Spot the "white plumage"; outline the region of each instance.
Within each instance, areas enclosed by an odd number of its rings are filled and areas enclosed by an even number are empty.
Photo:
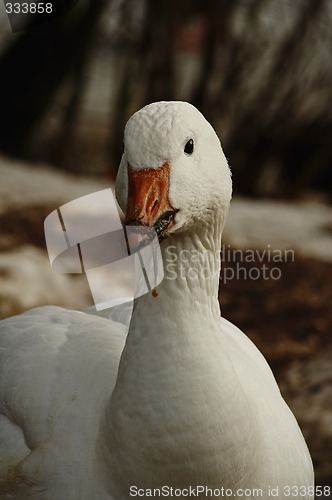
[[[180,102],[163,102],[148,105],[130,118],[125,131],[125,148],[116,183],[117,196],[128,222],[154,225],[160,236],[166,278],[158,287],[158,296],[148,294],[136,299],[129,329],[122,323],[110,319],[54,307],[39,308],[1,322],[0,347],[0,498],[59,500],[124,500],[130,498],[130,486],[152,489],[166,485],[178,488],[201,485],[213,488],[230,488],[235,499],[269,498],[269,488],[278,488],[278,499],[287,498],[285,487],[298,487],[298,493],[291,498],[311,499],[313,480],[311,459],[297,422],[282,398],[273,376],[264,358],[248,338],[232,324],[220,317],[217,295],[220,266],[218,257],[222,232],[231,196],[230,173],[218,139],[211,126],[193,106]]]

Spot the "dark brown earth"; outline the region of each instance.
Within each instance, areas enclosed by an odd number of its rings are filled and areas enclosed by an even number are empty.
[[[314,463],[317,485],[327,485],[331,487],[330,492],[325,498],[332,498],[332,303],[332,264],[322,262],[295,254],[294,261],[274,263],[265,258],[260,262],[225,262],[223,267],[233,269],[235,275],[239,265],[247,270],[247,275],[253,266],[260,267],[265,264],[270,269],[276,266],[281,270],[280,279],[244,279],[245,274],[242,270],[242,279],[234,279],[220,285],[220,301],[222,305],[222,314],[247,334],[266,357],[276,377],[284,397],[296,416],[307,441]]]
[[[279,279],[243,279],[244,271],[239,280],[233,279],[225,284],[221,283],[219,296],[222,307],[222,314],[244,331],[254,342],[268,359],[273,368],[276,375],[282,377],[283,372],[295,359],[304,361],[325,350],[328,345],[332,345],[332,264],[322,262],[295,254],[294,261],[282,262],[270,262],[265,258],[262,262],[246,263],[226,262],[222,267],[233,268],[236,272],[237,265],[244,267],[249,271],[253,266],[261,268],[264,264],[268,270],[275,267],[281,270],[275,276],[281,275]]]
[[[278,262],[273,262],[260,254],[253,262],[227,261],[223,263],[224,272],[220,283],[220,301],[222,305],[222,314],[241,329],[252,339],[268,360],[275,374],[285,398],[293,410],[307,439],[316,469],[316,485],[332,485],[332,306],[332,264],[318,261],[295,254],[294,259]],[[0,253],[27,243],[45,248],[43,222],[45,218],[55,207],[51,206],[37,206],[0,215]],[[230,276],[232,268],[235,274],[239,266],[243,268],[238,279],[233,278],[225,281],[225,275]],[[259,272],[252,272],[253,279],[245,279],[253,267],[260,268]],[[277,279],[270,278],[270,270],[276,267],[280,270],[272,273]],[[265,264],[265,271],[265,280],[261,269]],[[13,312],[22,312],[13,306]],[[326,495],[319,498],[330,498]]]

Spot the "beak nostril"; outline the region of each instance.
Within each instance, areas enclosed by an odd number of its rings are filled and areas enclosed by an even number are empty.
[[[156,199],[153,204],[152,209],[153,210],[157,207],[158,203],[158,199]]]

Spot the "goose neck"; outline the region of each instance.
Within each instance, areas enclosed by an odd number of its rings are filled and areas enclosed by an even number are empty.
[[[184,310],[189,311],[193,314],[200,313],[204,310],[206,314],[210,315],[219,321],[220,315],[220,309],[218,299],[218,293],[221,262],[220,258],[221,236],[221,229],[217,226],[199,228],[195,233],[177,234],[161,243],[161,249],[163,262],[164,276],[163,280],[156,288],[156,293],[146,294],[135,301],[134,312],[138,314],[140,310],[149,310],[152,315],[154,310],[158,311],[158,315],[165,313],[166,315],[170,314],[169,306],[175,315],[181,317]]]

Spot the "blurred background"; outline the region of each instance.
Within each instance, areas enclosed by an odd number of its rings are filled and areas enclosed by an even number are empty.
[[[234,196],[224,239],[227,249],[253,249],[259,251],[259,264],[280,269],[279,279],[235,275],[239,262],[224,249],[224,268],[234,269],[234,279],[221,280],[220,295],[223,314],[253,339],[270,362],[286,399],[296,415],[307,439],[315,463],[317,485],[332,485],[332,289],[332,168],[332,2],[327,0],[95,0],[79,0],[67,13],[54,20],[13,33],[4,5],[0,6],[0,316],[4,317],[46,302],[80,309],[93,303],[84,276],[57,275],[51,271],[45,248],[43,221],[50,212],[62,204],[83,195],[112,185],[122,153],[123,126],[132,113],[147,103],[160,100],[186,100],[195,105],[213,125],[220,137],[233,174]],[[267,249],[294,251],[294,259],[271,262]],[[252,262],[240,262],[250,273]]]
[[[190,0],[97,0],[90,4],[88,0],[80,0],[73,9],[56,21],[19,33],[11,34],[8,20],[4,14],[1,21],[0,84],[1,119],[0,128],[0,147],[3,152],[29,159],[49,162],[64,169],[95,174],[100,172],[114,175],[121,155],[123,126],[132,112],[149,102],[174,99],[189,101],[202,111],[220,134],[232,167],[237,192],[253,195],[290,196],[304,189],[318,189],[330,195],[332,186],[331,160],[332,98],[331,23],[332,5],[329,0],[211,0],[205,2]]]

